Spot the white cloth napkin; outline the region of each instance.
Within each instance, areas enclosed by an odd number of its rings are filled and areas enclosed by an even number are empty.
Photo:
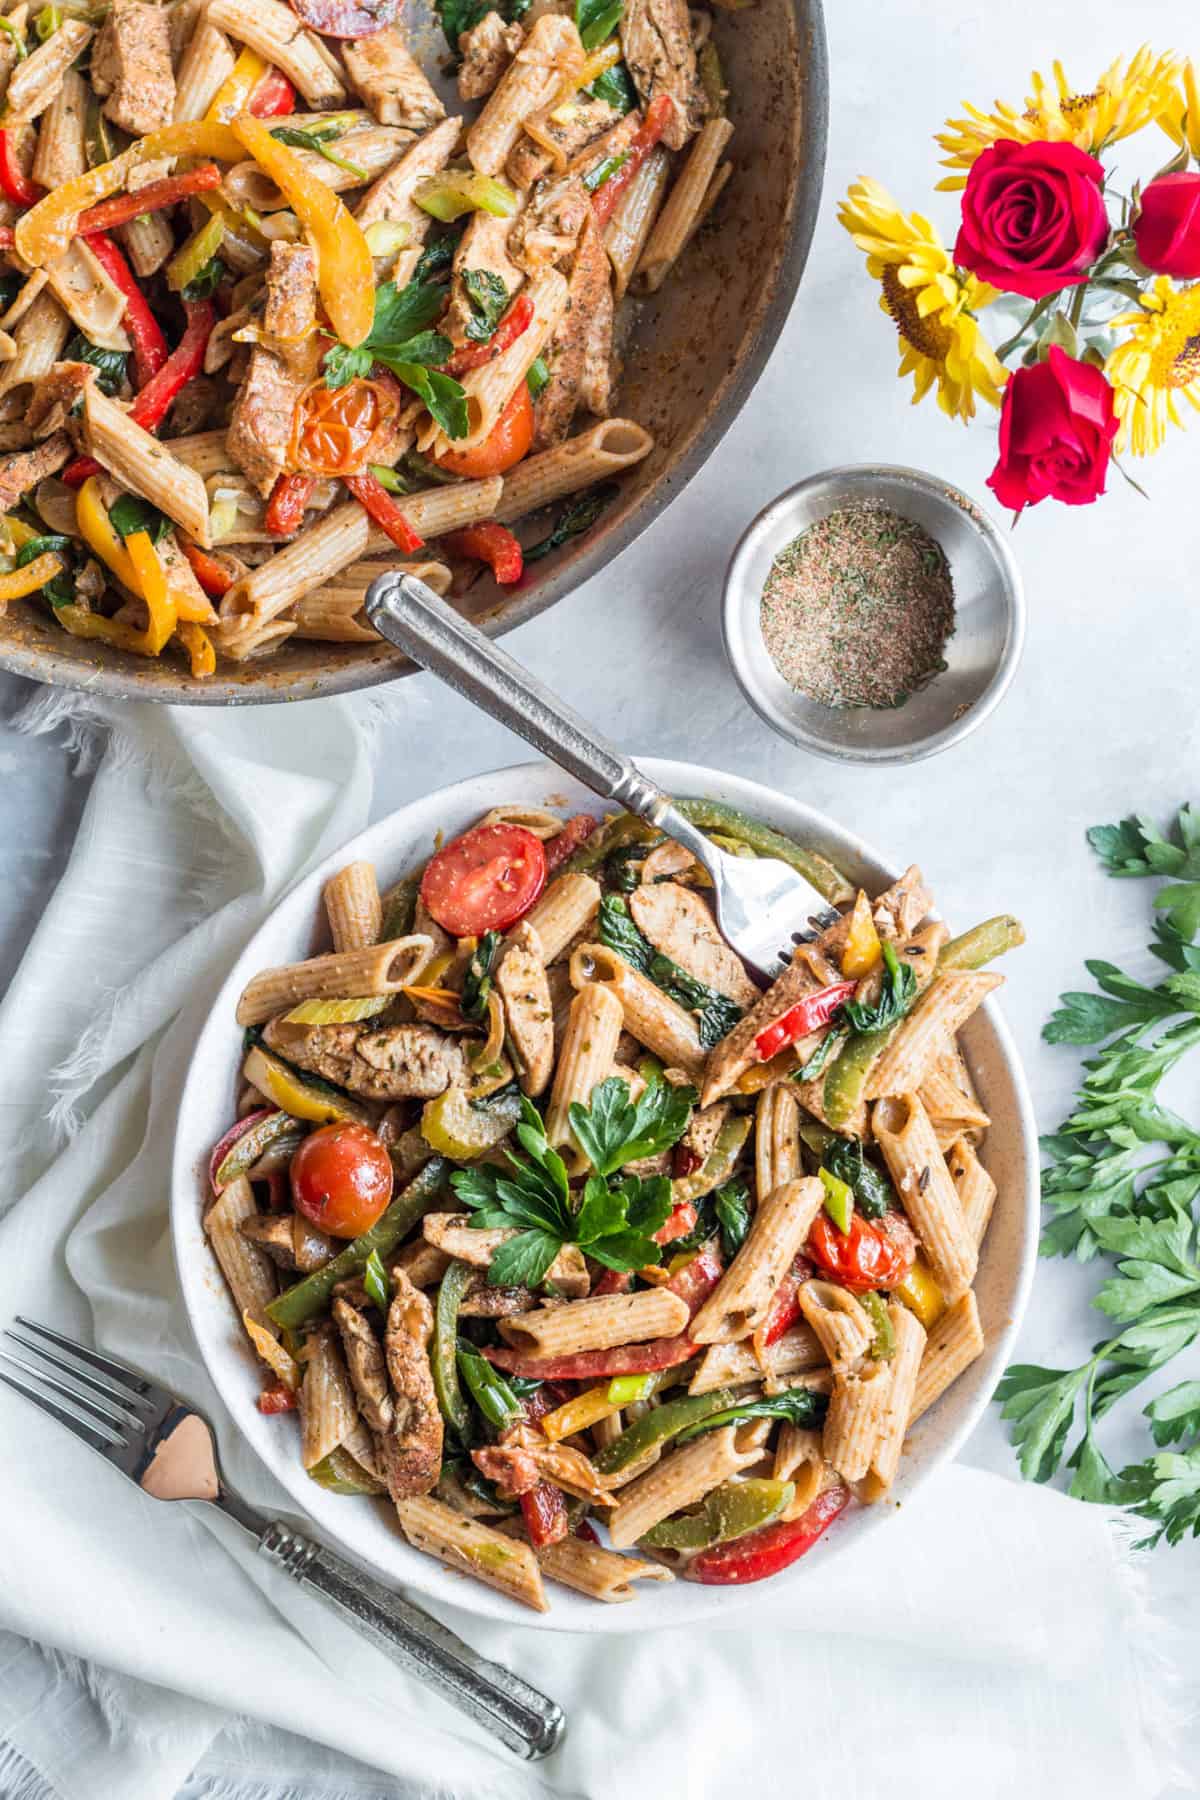
[[[628,1635],[593,1638],[490,1625],[447,1611],[455,1630],[562,1701],[571,1719],[565,1749],[536,1768],[524,1767],[354,1635],[319,1602],[257,1559],[235,1528],[211,1509],[161,1505],[140,1495],[52,1422],[0,1387],[5,1477],[0,1489],[0,1775],[3,1800],[345,1800],[390,1794],[418,1800],[651,1794],[726,1797],[754,1787],[867,1799],[885,1791],[927,1799],[1088,1793],[1092,1800],[1150,1800],[1170,1776],[1171,1694],[1130,1562],[1101,1512],[959,1466],[846,1564],[813,1565],[809,1581],[706,1633],[648,1630],[649,1600],[630,1606]],[[361,701],[217,713],[124,708],[47,695],[23,722],[28,729],[67,729],[100,763],[72,859],[0,1012],[0,1082],[11,1194],[28,1189],[0,1224],[0,1320],[20,1311],[94,1338],[203,1405],[217,1427],[229,1478],[259,1505],[287,1513],[288,1499],[241,1443],[193,1352],[175,1278],[165,1218],[176,1101],[199,1025],[227,966],[283,888],[367,821],[372,713]]]

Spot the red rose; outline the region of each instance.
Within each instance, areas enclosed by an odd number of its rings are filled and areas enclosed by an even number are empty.
[[[1059,346],[1052,346],[1047,361],[1015,369],[1006,385],[999,429],[1000,458],[987,484],[1002,503],[1016,512],[1049,496],[1071,505],[1088,504],[1104,493],[1110,444],[1118,429],[1111,387],[1100,369],[1071,358]]]
[[[1132,230],[1138,255],[1146,266],[1153,271],[1188,280],[1200,277],[1200,173],[1180,172],[1161,177],[1151,182],[1141,195],[1140,208],[1133,221]]]
[[[981,153],[970,170],[962,200],[962,221],[955,248],[955,262],[996,287],[1035,299],[1082,280],[1106,243],[1109,231],[1103,196],[1103,171],[1099,162],[1068,142],[1020,143],[1003,140]]]

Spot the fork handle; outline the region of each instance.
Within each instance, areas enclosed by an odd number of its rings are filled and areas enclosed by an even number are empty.
[[[482,1657],[442,1624],[325,1547],[276,1520],[258,1536],[258,1549],[303,1585],[320,1593],[365,1637],[401,1667],[436,1690],[519,1755],[530,1760],[546,1756],[558,1746],[566,1727],[562,1707],[507,1669]]]
[[[431,588],[412,575],[390,570],[376,579],[367,590],[364,606],[371,623],[388,641],[594,791],[644,819],[686,848],[707,868],[714,857],[710,843],[637,766],[511,656],[450,607]]]

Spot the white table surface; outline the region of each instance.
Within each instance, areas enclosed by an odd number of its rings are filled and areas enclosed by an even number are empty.
[[[740,771],[805,798],[850,823],[893,859],[920,859],[946,913],[957,926],[1005,909],[1024,916],[1030,944],[1008,962],[1004,1006],[1028,1069],[1042,1128],[1051,1130],[1065,1113],[1078,1069],[1074,1052],[1041,1044],[1038,1033],[1061,988],[1084,984],[1083,958],[1102,955],[1154,980],[1162,970],[1146,954],[1151,884],[1107,879],[1084,844],[1085,827],[1138,809],[1165,821],[1182,801],[1200,798],[1195,670],[1198,657],[1196,443],[1178,432],[1159,458],[1138,468],[1149,502],[1113,475],[1109,497],[1087,510],[1043,505],[1022,518],[1013,541],[1028,586],[1029,630],[1023,664],[1002,707],[967,743],[912,769],[867,770],[816,761],[773,735],[745,705],[724,662],[719,627],[720,580],[729,549],[749,518],[784,486],[825,466],[854,461],[910,463],[948,477],[991,508],[984,482],[995,458],[994,420],[953,426],[930,401],[915,409],[895,375],[895,339],[834,209],[856,174],[883,178],[904,205],[931,215],[952,238],[955,198],[932,193],[939,172],[931,134],[962,99],[1021,98],[1028,70],[1062,56],[1079,87],[1140,41],[1200,53],[1185,37],[1188,11],[1175,0],[1144,0],[1135,13],[1115,0],[1010,0],[1002,9],[932,7],[927,0],[836,0],[828,16],[834,99],[825,198],[807,275],[788,324],[751,401],[703,472],[639,544],[606,574],[506,640],[507,648],[622,744]],[[4,730],[0,737],[0,835],[7,877],[0,886],[0,981],[7,980],[67,855],[85,794],[58,745]],[[524,757],[524,746],[423,675],[398,686],[405,716],[380,737],[377,816],[434,786]],[[1043,1263],[1020,1343],[1020,1359],[1071,1367],[1086,1355],[1103,1322],[1089,1307],[1096,1271]],[[1153,1605],[1182,1630],[1193,1616],[1200,1547],[1192,1543],[1149,1560]],[[1014,1454],[993,1410],[964,1451],[968,1462],[1011,1474]],[[1105,1435],[1113,1464],[1147,1453],[1139,1428],[1124,1439],[1110,1424]],[[5,712],[36,689],[0,676]],[[1197,1116],[1195,1068],[1177,1102]],[[1200,1371],[1195,1354],[1170,1371],[1171,1382]],[[1200,1766],[1200,1725],[1191,1725],[1188,1762]]]

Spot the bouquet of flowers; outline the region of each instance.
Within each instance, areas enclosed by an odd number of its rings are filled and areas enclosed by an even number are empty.
[[[1023,110],[998,103],[991,114],[969,106],[936,137],[950,173],[938,187],[961,192],[961,214],[953,254],[920,214],[904,215],[884,189],[866,178],[853,183],[838,214],[882,288],[880,304],[900,333],[900,376],[914,375],[914,402],[935,387],[943,411],[966,422],[974,416],[976,395],[1000,408],[999,459],[987,485],[1016,513],[1048,496],[1072,505],[1091,503],[1104,492],[1109,462],[1126,449],[1137,458],[1158,450],[1172,425],[1182,426],[1181,402],[1200,411],[1200,171],[1200,107],[1200,84],[1191,61],[1143,48],[1128,62],[1118,58],[1088,92],[1075,92],[1058,63],[1051,83],[1035,71]],[[1177,152],[1151,179],[1118,193],[1107,158],[1114,145],[1148,126],[1166,133]],[[1019,306],[1006,339],[993,349],[979,322],[989,307],[997,316]]]

